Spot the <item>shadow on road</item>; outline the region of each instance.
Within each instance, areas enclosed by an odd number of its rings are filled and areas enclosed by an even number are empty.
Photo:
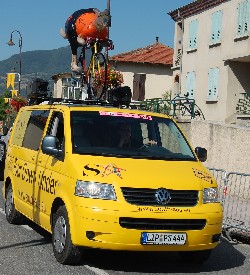
[[[173,252],[147,253],[149,252],[118,252],[95,250],[84,250],[83,259],[82,264],[86,264],[93,267],[106,270],[110,270],[130,272],[155,273],[195,273],[217,271],[221,271],[241,266],[244,264],[245,256],[234,248],[233,244],[229,243],[226,239],[222,238],[221,242],[213,252],[209,260],[202,265],[193,265],[182,262],[178,254]]]
[[[0,250],[11,248],[15,247],[20,248],[35,246],[43,245],[48,243],[49,242],[44,239],[38,239],[40,240],[35,240],[24,242],[17,243],[9,245],[4,246],[0,246]]]

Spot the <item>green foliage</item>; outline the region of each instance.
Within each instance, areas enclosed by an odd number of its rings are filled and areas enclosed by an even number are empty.
[[[12,96],[12,92],[7,90],[4,92],[3,93],[3,98],[11,98]]]
[[[166,91],[163,95],[162,93],[162,99],[165,100],[171,100],[172,92],[172,90],[168,90],[170,91]]]
[[[7,119],[7,115],[6,110],[8,108],[9,104],[7,103],[5,103],[4,96],[1,96],[0,99],[0,119],[1,121],[5,121]]]
[[[146,105],[145,108],[150,111],[167,114],[170,114],[172,109],[171,103],[171,99],[172,91],[170,90],[171,91],[166,91],[163,95],[162,93],[162,98],[157,98],[149,99],[145,100]]]

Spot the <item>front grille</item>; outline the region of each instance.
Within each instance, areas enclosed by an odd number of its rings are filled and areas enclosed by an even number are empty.
[[[157,189],[139,188],[121,188],[123,193],[123,195],[126,201],[131,204],[147,206],[159,206],[159,205],[156,200],[155,193]],[[188,190],[168,190],[169,194],[170,192],[171,199],[167,206],[175,207],[180,206],[186,207],[187,206],[193,206],[197,205],[198,199],[198,191]]]
[[[206,224],[206,220],[204,219],[165,219],[135,218],[128,218],[124,217],[119,219],[119,223],[121,227],[129,229],[148,230],[200,230],[204,228]]]

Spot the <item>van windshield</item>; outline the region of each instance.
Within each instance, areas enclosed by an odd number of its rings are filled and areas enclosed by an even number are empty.
[[[102,111],[71,111],[72,146],[73,153],[78,154],[85,154],[117,157],[140,158],[153,159],[176,160],[190,160],[197,161],[189,145],[177,126],[171,119],[142,114]]]

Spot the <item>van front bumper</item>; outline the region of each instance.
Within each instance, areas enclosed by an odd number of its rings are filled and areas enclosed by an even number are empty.
[[[177,213],[173,211],[172,213],[163,213],[139,212],[130,212],[123,209],[123,211],[110,210],[98,208],[91,208],[79,206],[76,206],[71,222],[71,232],[72,242],[78,246],[116,250],[145,251],[186,251],[211,249],[215,248],[218,243],[218,237],[221,232],[223,216],[222,212],[208,213]],[[187,219],[206,219],[206,224],[202,229],[196,230],[158,230],[136,229],[130,229],[122,227],[118,221],[123,217],[128,217],[138,219],[142,218],[161,219],[180,219],[184,221]],[[141,237],[143,232],[152,233],[150,232],[182,233],[186,233],[187,236],[185,245],[141,245]]]

